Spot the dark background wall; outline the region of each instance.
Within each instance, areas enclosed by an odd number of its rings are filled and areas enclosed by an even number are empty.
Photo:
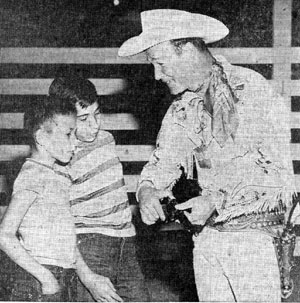
[[[175,0],[119,0],[120,4],[114,7],[113,0],[100,0],[96,1],[90,0],[69,0],[51,1],[33,0],[7,1],[1,0],[0,7],[2,12],[0,45],[6,47],[10,46],[69,47],[118,47],[126,39],[140,32],[139,12],[150,9],[165,8],[181,9],[210,15],[223,21],[230,28],[230,36],[215,45],[225,47],[255,47],[272,46],[272,18],[273,0],[210,0],[189,0],[185,1]],[[296,11],[298,4],[294,4]]]

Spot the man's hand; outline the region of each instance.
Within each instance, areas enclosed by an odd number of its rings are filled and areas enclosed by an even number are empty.
[[[191,213],[185,212],[185,214],[189,220],[192,224],[201,225],[205,225],[205,224],[207,220],[215,210],[215,206],[211,198],[206,196],[199,196],[189,200],[186,202],[179,204],[175,205],[175,207],[179,210],[185,210],[191,208],[192,208],[192,212]]]
[[[89,282],[85,282],[85,286],[87,287],[94,299],[98,302],[124,302],[121,298],[117,293],[114,287],[109,278],[99,275],[92,273],[89,278]]]
[[[160,202],[160,199],[167,197],[173,198],[173,197],[170,191],[166,190],[158,190],[152,187],[144,186],[140,188],[139,193],[139,201],[140,209],[142,220],[144,223],[149,225],[154,224],[159,218],[163,221],[165,220],[165,216]]]
[[[57,280],[51,272],[49,270],[49,273],[45,274],[42,281],[40,281],[41,283],[42,289],[42,293],[45,295],[52,295],[60,291],[60,287],[58,282]]]

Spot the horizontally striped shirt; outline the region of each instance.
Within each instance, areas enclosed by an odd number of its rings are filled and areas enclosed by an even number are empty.
[[[113,137],[110,133],[100,130],[96,139],[92,143],[84,142],[79,142],[74,156],[70,164],[70,173],[73,181],[70,194],[71,198],[70,204],[72,213],[75,219],[76,231],[78,234],[87,233],[100,233],[110,236],[123,237],[127,237],[135,235],[135,229],[132,223],[132,215],[129,205],[127,193],[123,176],[123,169],[115,150],[115,142]]]

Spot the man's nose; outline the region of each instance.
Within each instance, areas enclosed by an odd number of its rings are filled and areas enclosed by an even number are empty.
[[[155,80],[159,81],[160,80],[162,79],[163,74],[160,67],[158,66],[154,66],[154,72]]]
[[[89,127],[92,129],[94,129],[98,127],[96,118],[91,116],[89,120]]]
[[[69,143],[70,147],[70,151],[73,152],[75,151],[76,145],[76,137],[74,132],[71,136]]]

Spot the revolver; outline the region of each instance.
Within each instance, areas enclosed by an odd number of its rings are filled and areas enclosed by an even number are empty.
[[[177,221],[183,226],[186,230],[196,236],[202,230],[203,226],[201,225],[193,225],[184,213],[184,211],[176,209],[175,205],[181,203],[188,201],[190,199],[201,195],[202,190],[199,184],[197,179],[187,179],[184,170],[181,176],[172,189],[172,193],[175,199],[173,199],[166,197],[160,200],[166,219],[164,222],[167,223]]]

